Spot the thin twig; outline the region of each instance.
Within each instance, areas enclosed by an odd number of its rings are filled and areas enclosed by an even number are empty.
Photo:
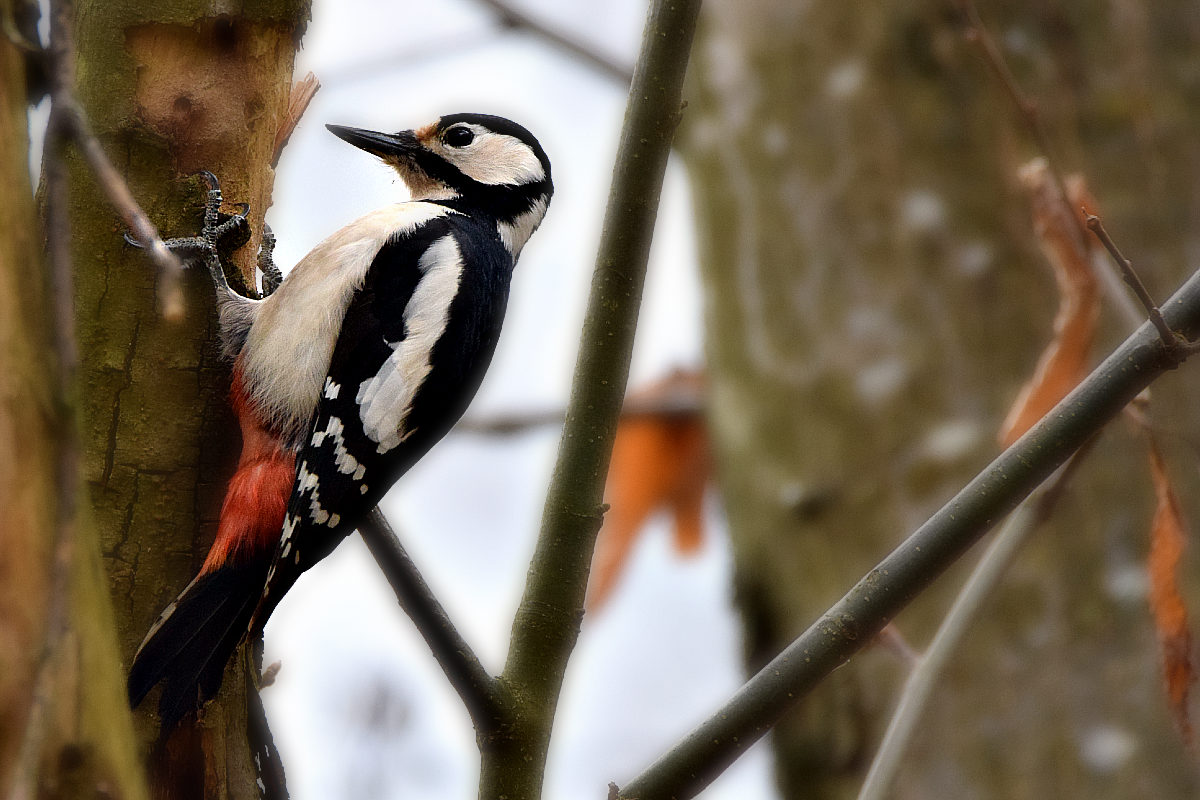
[[[486,435],[511,435],[525,432],[532,429],[563,424],[567,413],[565,409],[546,409],[521,412],[508,412],[464,419],[455,426],[454,432]],[[703,398],[698,395],[687,397],[656,398],[652,400],[631,399],[624,404],[621,411],[620,420],[626,420],[650,417],[661,418],[678,418],[702,415],[706,409]]]
[[[110,204],[137,240],[141,243],[159,271],[158,304],[160,313],[166,320],[177,321],[183,318],[185,308],[180,280],[184,267],[179,258],[166,247],[156,228],[134,198],[125,180],[113,165],[92,131],[71,87],[55,92],[54,107],[62,109],[68,132],[84,157]]]
[[[378,79],[382,73],[414,64],[426,64],[440,58],[461,57],[469,50],[495,41],[496,31],[491,27],[482,30],[459,33],[433,40],[422,40],[418,46],[397,51],[393,49],[383,53],[371,55],[343,66],[324,71],[322,75],[322,85],[328,87],[339,87],[360,81]]]
[[[1181,338],[1167,325],[1160,310],[1149,293],[1129,259],[1125,258],[1106,230],[1100,218],[1093,214],[1088,214],[1086,218],[1087,228],[1092,231],[1101,242],[1118,268],[1125,282],[1132,290],[1139,300],[1166,347],[1172,351],[1194,349],[1197,345]]]
[[[480,734],[490,734],[505,716],[505,705],[502,687],[496,679],[488,673],[474,652],[461,635],[409,556],[399,539],[380,510],[376,506],[359,526],[360,534],[395,592],[398,602],[425,640],[449,681],[459,694]]]
[[[419,47],[366,59],[361,62],[324,74],[324,83],[329,86],[342,85],[360,80],[377,78],[382,71],[414,63],[421,63],[448,56],[460,56],[469,49],[495,40],[497,29],[489,26],[486,30],[456,35],[431,42],[423,42]],[[626,87],[633,75],[628,68],[607,57],[581,41],[552,28],[501,0],[478,0],[497,12],[501,30],[524,30],[575,56],[597,68],[604,74]]]
[[[630,800],[685,800],[696,795],[762,736],[825,677],[865,645],[890,620],[959,557],[1162,373],[1177,366],[1177,360],[1163,350],[1156,331],[1144,325],[1136,331],[1044,418],[1001,455],[846,594],[814,624],[736,692],[724,706],[622,789],[621,797]],[[1194,336],[1200,329],[1200,275],[1197,271],[1164,306],[1167,322],[1175,329]]]
[[[1038,110],[1037,104],[1024,93],[1007,63],[1002,51],[984,24],[972,0],[957,0],[967,28],[967,39],[978,46],[986,63],[1008,96],[1045,160],[1056,188],[1066,206],[1072,206],[1066,180],[1055,159],[1053,147]],[[1111,291],[1110,294],[1120,313],[1133,328],[1143,321],[1135,305],[1124,291]],[[1072,213],[1079,242],[1087,253],[1088,247],[1087,232],[1076,215]],[[1121,285],[1112,275],[1112,270],[1105,265],[1102,269],[1106,287],[1115,287]]]
[[[1069,206],[1069,194],[1063,173],[1057,168],[1051,141],[1041,119],[1036,102],[1025,95],[1005,59],[1002,52],[984,24],[972,0],[959,0],[959,5],[968,26],[967,35],[968,40],[978,45],[986,62],[1016,108],[1047,162],[1057,188],[1064,202]],[[1082,227],[1078,227],[1080,241],[1086,245],[1086,235]]]
[[[576,38],[557,30],[514,6],[505,0],[476,0],[481,4],[489,7],[499,14],[501,21],[506,25],[523,29],[591,65],[624,85],[628,85],[633,80],[633,74],[628,68],[603,54]]]
[[[858,796],[858,800],[881,800],[886,796],[915,729],[949,660],[975,622],[982,603],[995,589],[1022,545],[1051,514],[1067,483],[1091,447],[1088,443],[1010,515],[967,579],[926,650],[908,677],[899,702]]]

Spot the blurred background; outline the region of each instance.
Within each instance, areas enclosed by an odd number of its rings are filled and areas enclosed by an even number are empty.
[[[706,406],[721,498],[709,491],[699,523],[701,546],[687,559],[678,554],[679,515],[651,514],[602,607],[588,614],[569,674],[552,748],[547,797],[597,797],[609,780],[625,782],[716,706],[994,456],[1002,422],[1052,336],[1061,296],[1043,253],[1047,226],[1017,174],[1036,155],[1084,176],[1103,216],[1159,298],[1180,282],[1197,258],[1200,11],[1186,2],[988,3],[985,21],[1038,110],[1051,152],[1043,152],[969,40],[956,3],[796,3],[789,0],[716,0],[706,4],[689,74],[686,111],[660,214],[631,382],[633,390],[682,371],[706,373]],[[397,131],[461,109],[503,114],[529,127],[552,156],[557,192],[547,220],[522,256],[502,345],[470,419],[551,413],[564,405],[625,95],[620,70],[634,63],[645,6],[638,0],[513,3],[514,7],[617,66],[606,70],[503,16],[492,2],[355,2],[317,2],[296,75],[312,69],[324,84],[284,154],[270,215],[285,268],[336,227],[404,192],[388,170],[324,132],[325,122]],[[1019,559],[943,675],[898,776],[893,797],[1191,797],[1200,789],[1194,762],[1164,692],[1144,565],[1153,504],[1142,432],[1121,422],[1102,436],[1049,523]],[[296,797],[436,798],[473,796],[478,761],[468,720],[356,537],[304,578],[267,629],[267,658],[285,665],[266,701]],[[557,428],[545,424],[504,436],[455,432],[398,485],[383,506],[449,610],[492,668],[501,665],[556,445]],[[903,642],[922,648],[969,568],[963,564],[898,620],[899,646],[868,648],[705,793],[704,798],[854,797],[909,667]],[[1149,425],[1163,437],[1186,513],[1195,513],[1196,380],[1183,373],[1156,386]],[[1127,334],[1134,322],[1116,293],[1094,296],[1083,367]]]
[[[997,436],[1029,377],[1070,348],[1077,372],[1091,368],[1142,316],[1105,283],[1104,255],[1044,204],[1058,190],[1027,165],[1040,155],[1063,173],[1079,173],[1097,211],[1158,299],[1189,275],[1200,257],[1200,7],[1184,1],[989,2],[983,20],[1037,112],[1024,119],[967,35],[960,2],[876,3],[708,0],[692,56],[683,118],[658,220],[630,385],[653,408],[682,393],[692,427],[626,428],[617,446],[613,512],[601,540],[604,591],[594,591],[560,704],[545,793],[552,798],[600,797],[609,781],[625,783],[710,712],[1001,451]],[[316,0],[295,76],[312,70],[323,84],[282,156],[268,219],[280,241],[275,256],[285,271],[326,235],[365,212],[406,196],[390,170],[324,131],[327,122],[396,132],[460,110],[502,114],[530,128],[551,156],[557,192],[545,222],[522,254],[499,352],[467,420],[397,485],[382,507],[460,629],[492,670],[501,667],[558,440],[554,416],[564,408],[631,70],[646,9],[643,0],[445,0],[439,3]],[[1184,519],[1198,518],[1199,385],[1190,366],[1159,380],[1138,424],[1124,418],[1100,435],[1046,524],[1022,551],[943,671],[888,796],[900,798],[1194,798],[1200,786],[1189,723],[1192,641],[1156,630],[1149,597],[1169,589],[1196,608],[1195,557],[1185,554],[1169,581],[1146,574],[1156,496],[1147,465],[1147,430],[1157,436]],[[266,660],[283,668],[263,699],[297,800],[475,797],[479,761],[469,719],[356,535],[299,581],[266,628]],[[897,619],[886,646],[868,645],[703,794],[704,799],[855,798],[905,679],[972,565],[962,563]],[[1073,285],[1046,260],[1065,237],[1095,274]],[[658,481],[668,489],[623,505],[616,496]],[[1161,652],[1185,668],[1165,687]],[[535,420],[499,435],[496,421]],[[573,53],[538,26],[580,45]]]

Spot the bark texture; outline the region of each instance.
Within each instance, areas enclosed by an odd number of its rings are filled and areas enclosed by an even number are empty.
[[[1,0],[0,15],[6,36],[0,37],[0,183],[7,191],[0,208],[0,792],[11,799],[104,797],[134,800],[147,797],[124,695],[114,621],[94,529],[85,515],[77,519],[74,498],[63,498],[58,478],[64,468],[78,468],[67,458],[77,423],[72,399],[57,382],[51,332],[54,321],[43,254],[43,240],[30,184],[25,51],[17,45],[16,32],[34,33],[18,21],[36,19],[36,11],[18,0]]]
[[[186,319],[177,325],[160,319],[155,306],[155,271],[144,256],[123,243],[121,227],[81,162],[72,162],[78,321],[82,363],[85,471],[115,603],[122,655],[126,666],[155,617],[194,576],[210,544],[224,488],[238,451],[237,427],[227,407],[228,366],[219,360],[211,284],[201,269],[184,274]],[[163,235],[192,235],[199,227],[204,188],[198,179],[187,177],[204,168],[217,174],[230,201],[249,203],[255,238],[241,253],[239,267],[252,278],[257,238],[271,194],[273,141],[288,102],[294,53],[308,15],[308,0],[253,0],[235,5],[199,0],[118,1],[80,0],[76,24],[78,93],[93,129]],[[149,758],[156,797],[257,797],[244,723],[248,688],[236,658],[219,696],[195,728],[183,732]],[[157,728],[154,694],[136,711],[139,735],[148,754]]]
[[[26,83],[23,53],[8,39],[0,39],[0,179],[9,188],[7,201],[0,203],[0,780],[6,788],[15,764],[30,707],[38,653],[45,621],[54,516],[54,440],[51,376],[44,354],[47,342],[48,323],[34,202],[29,182]],[[0,15],[11,19],[18,4],[12,0],[0,4]]]
[[[681,139],[694,184],[707,300],[712,418],[720,476],[734,539],[736,587],[752,669],[774,655],[997,452],[994,434],[1049,334],[1056,301],[1050,275],[1041,263],[1015,173],[1034,151],[945,5],[712,0],[703,16],[692,75],[695,91]],[[1140,443],[1117,428],[1096,449],[1053,527],[1020,560],[930,712],[897,788],[896,797],[1192,796],[1197,781],[1166,711],[1140,573],[1151,500]],[[1198,242],[1186,223],[1195,216],[1197,78],[1188,66],[1200,26],[1195,10],[1181,3],[1152,13],[1134,3],[1009,4],[984,9],[1028,92],[1039,99],[1063,161],[1087,173],[1109,225],[1156,288],[1178,283]],[[876,648],[839,671],[774,734],[778,781],[785,797],[853,797],[883,727],[905,667]],[[1156,393],[1156,413],[1186,426],[1196,386],[1170,379]],[[899,621],[919,645],[947,604],[945,588],[923,599]],[[1126,333],[1117,316],[1107,315],[1105,344]]]

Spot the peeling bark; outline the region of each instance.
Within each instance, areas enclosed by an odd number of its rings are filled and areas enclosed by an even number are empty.
[[[126,665],[157,615],[195,575],[212,539],[223,491],[238,454],[237,427],[227,407],[228,365],[220,360],[211,286],[203,271],[190,270],[182,277],[187,314],[180,324],[163,321],[155,308],[155,272],[143,254],[123,244],[120,225],[80,161],[71,160],[77,275],[77,318],[81,343],[85,472],[116,608],[123,660]],[[309,12],[306,0],[259,0],[229,10],[225,4],[186,0],[140,3],[79,0],[77,21],[79,98],[100,141],[163,235],[188,235],[199,229],[204,188],[192,174],[203,168],[218,174],[229,200],[248,203],[256,239],[237,256],[245,278],[252,280],[257,237],[270,200],[273,171],[270,165],[276,129],[286,114],[294,53]],[[155,796],[177,798],[257,797],[244,724],[247,687],[243,670],[234,670],[200,724],[206,734],[181,733],[167,748],[150,751],[157,729],[154,694],[135,712],[139,735],[149,756]]]

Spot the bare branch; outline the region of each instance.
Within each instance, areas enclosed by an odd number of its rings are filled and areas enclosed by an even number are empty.
[[[134,198],[124,179],[114,166],[90,128],[85,115],[75,95],[73,58],[69,17],[60,17],[71,12],[69,5],[64,9],[52,3],[51,16],[57,26],[57,38],[52,34],[49,51],[51,76],[52,125],[48,129],[47,138],[57,136],[63,142],[70,140],[77,146],[109,202],[136,239],[143,244],[160,273],[158,304],[160,313],[167,319],[177,321],[183,317],[184,305],[180,281],[184,265],[164,244],[156,229]]]
[[[563,409],[546,409],[521,412],[507,412],[481,417],[464,419],[455,428],[455,432],[485,435],[513,435],[537,428],[563,424],[567,412]],[[692,417],[703,414],[705,409],[703,398],[696,394],[688,396],[657,398],[650,400],[631,399],[623,405],[620,416],[622,420],[650,417],[665,418]]]
[[[1108,233],[1099,217],[1090,213],[1086,219],[1087,228],[1093,232],[1107,250],[1125,282],[1133,291],[1142,305],[1164,344],[1171,351],[1182,349],[1195,348],[1195,344],[1182,339],[1167,325],[1161,313],[1129,259],[1125,258]]]
[[[1002,51],[985,26],[972,0],[957,0],[967,26],[967,39],[978,46],[986,63],[1008,96],[1045,160],[1057,190],[1065,203],[1070,206],[1071,202],[1066,180],[1053,155],[1053,148],[1035,102],[1024,93],[1008,65]],[[1122,316],[1135,328],[1143,319],[1126,293],[1113,290],[1111,296]],[[1087,250],[1087,235],[1083,226],[1077,222],[1076,227],[1080,244]],[[1105,268],[1100,271],[1106,277],[1106,287],[1120,285],[1111,275],[1111,270]]]
[[[602,494],[627,378],[650,246],[668,156],[680,113],[682,86],[700,5],[699,0],[657,0],[651,3],[630,91],[593,279],[568,411],[536,548],[514,624],[508,659],[501,677],[519,704],[511,728],[482,748],[481,779],[490,796],[539,797],[553,719],[568,660],[577,640],[592,553],[603,513]]]
[[[1070,478],[1090,449],[1092,439],[1071,458],[1051,479],[1032,494],[1010,515],[969,576],[925,652],[919,659],[907,680],[894,714],[858,795],[858,800],[883,800],[886,796],[915,729],[950,658],[975,622],[982,603],[998,585],[1022,545],[1050,516]]]
[[[418,47],[380,57],[371,58],[324,75],[324,82],[330,87],[377,76],[381,70],[392,69],[408,64],[425,62],[450,55],[459,56],[469,49],[494,41],[497,33],[496,27],[484,30],[455,35],[431,42],[424,42]],[[624,86],[628,86],[633,76],[627,67],[606,56],[580,40],[551,27],[502,0],[478,0],[498,14],[498,21],[503,27],[500,32],[507,30],[524,30],[590,65]]]
[[[459,694],[480,734],[491,733],[506,715],[504,694],[499,682],[486,671],[476,655],[459,632],[407,553],[399,539],[380,510],[376,506],[359,526],[360,534],[395,592],[398,602],[424,638],[449,681]]]
[[[772,727],[782,714],[808,694],[821,680],[871,640],[879,630],[928,585],[1162,373],[1178,365],[1177,357],[1164,350],[1154,327],[1147,323],[1137,330],[1050,413],[994,461],[856,585],[804,633],[754,676],[721,708],[622,790],[625,800],[682,800],[695,796]],[[1200,274],[1196,272],[1163,308],[1169,326],[1192,337],[1200,330]]]
[[[627,85],[632,81],[633,75],[629,69],[572,36],[557,30],[512,5],[505,0],[477,0],[497,12],[502,23],[508,26],[526,30],[554,46],[591,65],[615,80]]]
[[[124,179],[109,159],[99,141],[91,131],[85,116],[70,86],[53,89],[52,107],[62,114],[64,129],[79,149],[109,202],[136,239],[142,244],[159,271],[159,286],[158,303],[160,315],[174,322],[183,318],[184,304],[180,280],[184,266],[179,258],[166,247],[156,228],[134,198]]]

